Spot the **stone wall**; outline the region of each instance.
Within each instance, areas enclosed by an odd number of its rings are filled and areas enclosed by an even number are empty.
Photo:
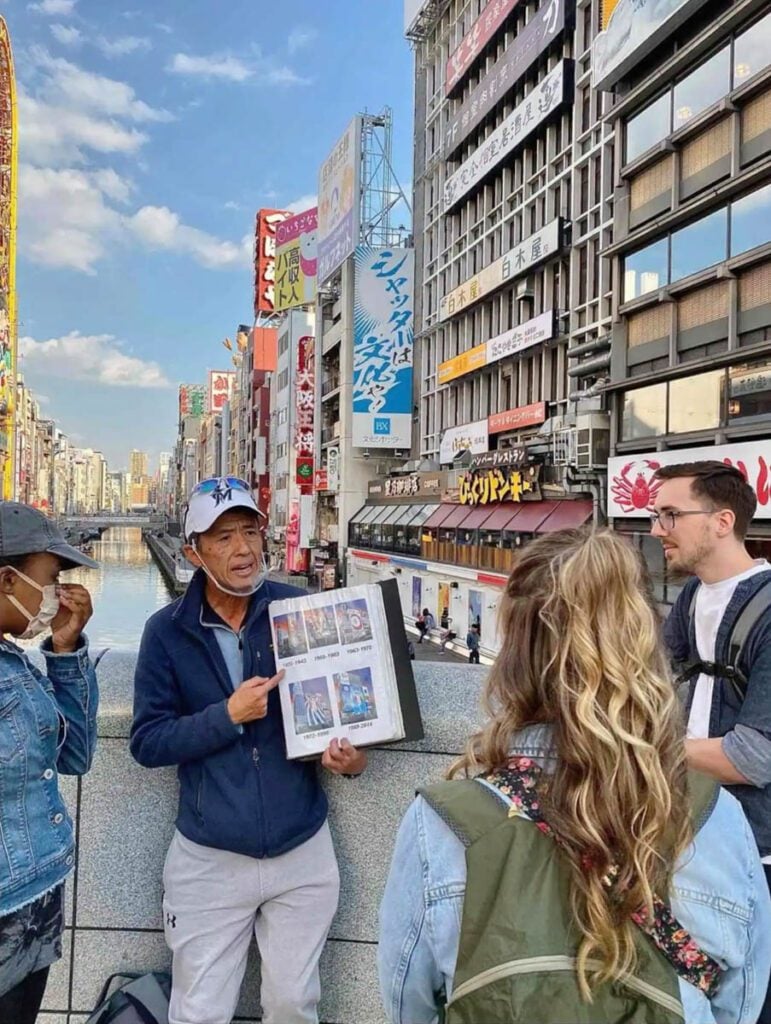
[[[39,1024],[82,1024],[93,1007],[104,980],[119,969],[168,969],[169,963],[161,922],[161,878],[164,855],[173,832],[176,807],[176,777],[173,769],[145,770],[132,761],[128,748],[134,655],[108,653],[99,666],[100,687],[99,744],[92,771],[83,779],[62,778],[62,785],[77,827],[78,851],[76,872],[67,887],[65,957],[52,971]],[[330,1024],[383,1024],[376,972],[377,912],[398,823],[419,784],[440,778],[479,717],[479,690],[487,669],[474,666],[419,662],[414,664],[426,732],[425,741],[372,750],[368,771],[358,780],[327,778],[331,823],[343,880],[340,904],[322,960],[322,991],[321,1020]],[[236,1021],[259,1020],[259,960],[253,949]]]

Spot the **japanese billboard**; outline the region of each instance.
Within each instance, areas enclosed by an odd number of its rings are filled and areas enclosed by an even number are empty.
[[[524,239],[501,257],[441,298],[439,305],[439,320],[444,321],[457,314],[507,283],[557,254],[563,245],[563,224],[561,218],[556,218],[538,231]]]
[[[473,189],[500,163],[531,136],[552,114],[573,98],[573,62],[563,59],[518,105],[501,124],[461,165],[446,181],[443,192],[443,212],[447,213]]]
[[[276,312],[282,312],[292,308],[315,303],[316,292],[318,211],[315,207],[288,219],[277,225],[276,238],[276,252],[274,306]]]
[[[205,385],[197,384],[184,384],[179,386],[179,417],[180,421],[187,417],[202,417],[206,411],[206,394],[207,390]]]
[[[275,313],[276,234],[278,226],[291,215],[285,211],[260,209],[256,215],[254,259],[254,312],[256,317],[263,313]]]
[[[444,132],[443,145],[443,156],[447,160],[463,141],[493,108],[517,83],[563,31],[569,20],[568,12],[572,15],[572,0],[547,0],[504,51],[489,73],[483,75],[480,81],[461,105],[451,116]]]
[[[315,339],[313,335],[300,336],[297,346],[297,356],[295,378],[295,425],[294,444],[296,456],[296,481],[300,488],[301,494],[312,493],[314,468],[314,438],[315,372],[314,368],[315,352]]]
[[[541,500],[540,477],[540,465],[520,468],[495,468],[476,470],[464,475],[459,482],[459,502],[465,505],[485,505],[502,502],[520,502],[524,500]]]
[[[592,87],[608,91],[634,68],[668,36],[703,6],[703,0],[619,0],[609,5],[611,13],[605,30],[599,33],[592,44]],[[602,11],[605,23],[606,12]]]
[[[488,420],[488,429],[490,434],[495,434],[511,430],[542,424],[546,418],[546,402],[537,402],[531,404],[491,415]]]
[[[16,253],[18,134],[15,76],[10,39],[5,20],[0,16],[0,485],[0,496],[6,500],[15,498],[16,485],[14,468],[15,430],[15,384],[17,349],[17,300],[15,275]]]
[[[550,339],[554,332],[554,311],[547,311],[455,357],[440,364],[438,368],[438,382],[440,386],[476,370]]]
[[[756,519],[771,520],[771,439],[753,442],[635,454],[613,457],[608,460],[608,517],[613,518],[645,518],[653,508],[661,484],[653,479],[655,471],[661,466],[704,460],[718,460],[739,469],[752,487],[757,497]]]
[[[518,5],[519,0],[488,0],[487,4],[455,50],[451,54],[446,65],[445,90],[447,96],[451,95],[501,26]]]
[[[474,454],[487,451],[489,446],[488,427],[488,422],[486,418],[481,420],[454,427],[449,428],[443,433],[440,445],[440,464],[451,463],[457,455],[464,451],[468,451]]]
[[[377,249],[360,244],[355,252],[353,387],[353,445],[359,447],[411,448],[412,406],[414,250],[404,248]]]
[[[208,412],[212,414],[221,412],[224,404],[232,399],[236,375],[234,371],[214,371],[210,370],[208,376]]]
[[[317,280],[319,285],[324,283],[354,250],[358,243],[360,231],[360,173],[361,151],[361,119],[356,115],[320,169],[318,196],[318,251]]]

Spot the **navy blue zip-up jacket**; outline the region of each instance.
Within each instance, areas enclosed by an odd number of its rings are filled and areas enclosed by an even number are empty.
[[[136,665],[134,707],[130,744],[133,756],[143,767],[178,766],[180,789],[177,828],[187,839],[199,844],[259,858],[278,856],[311,838],[327,819],[327,801],[314,762],[287,761],[278,690],[270,691],[267,717],[238,727],[229,719],[227,700],[234,690],[213,629],[200,625],[206,578],[199,569],[183,597],[151,616],[145,628]],[[245,679],[276,674],[267,609],[270,601],[300,596],[303,590],[267,580],[252,598],[242,632]]]
[[[750,784],[725,786],[740,802],[750,823],[762,857],[771,855],[771,603],[751,631],[744,646],[739,666],[748,681],[744,700],[740,700],[731,684],[719,676],[714,682],[709,723],[709,737],[723,737],[723,751]],[[664,627],[664,637],[674,661],[682,664],[698,658],[694,621],[689,614],[692,599],[699,582],[695,577],[684,588],[675,603]],[[768,581],[769,572],[762,572],[739,583],[718,628],[715,649],[715,663],[727,665],[731,632],[745,603]],[[697,681],[695,677],[689,684],[684,715],[689,716]]]

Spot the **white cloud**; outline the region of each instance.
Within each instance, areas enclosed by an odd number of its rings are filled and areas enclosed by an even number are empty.
[[[229,200],[223,204],[223,208],[227,210],[239,211],[243,209],[242,205],[235,201]]]
[[[318,199],[316,194],[308,194],[300,197],[287,205],[285,209],[293,213],[301,213],[318,205]]]
[[[127,220],[127,224],[136,237],[150,249],[167,251],[188,255],[201,265],[210,269],[227,269],[232,267],[248,265],[251,259],[251,244],[247,251],[242,240],[242,245],[219,239],[201,230],[184,224],[177,214],[166,207],[145,206]]]
[[[218,78],[240,83],[252,77],[254,71],[238,58],[228,55],[196,56],[177,52],[173,57],[167,69],[172,73],[207,78]]]
[[[111,168],[103,168],[92,172],[91,179],[106,197],[115,202],[123,204],[128,202],[134,190],[134,183],[121,176]]]
[[[68,16],[72,14],[77,0],[40,0],[40,2],[28,4],[28,10],[48,16]]]
[[[270,84],[281,85],[311,85],[311,79],[299,75],[292,69],[287,66],[283,65],[265,69],[263,76],[265,81]]]
[[[305,27],[301,26],[297,26],[290,32],[287,43],[287,48],[290,55],[293,55],[306,47],[316,39],[318,34],[315,29]]]
[[[143,360],[125,353],[121,345],[112,334],[84,335],[77,331],[73,331],[61,337],[38,341],[31,337],[19,338],[19,350],[24,370],[36,371],[47,376],[75,380],[81,380],[113,387],[129,387],[149,389],[166,388],[172,386],[157,362]]]
[[[152,48],[150,40],[145,37],[127,36],[117,37],[111,40],[99,35],[94,42],[98,49],[108,57],[126,56],[138,52],[146,51]]]
[[[63,45],[73,47],[78,46],[82,43],[83,39],[81,32],[76,28],[72,26],[66,26],[59,23],[51,23],[50,30],[55,39]]]

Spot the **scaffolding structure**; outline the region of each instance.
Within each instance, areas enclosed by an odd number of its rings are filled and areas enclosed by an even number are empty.
[[[360,242],[376,248],[403,245],[411,234],[411,225],[393,224],[393,213],[403,202],[408,220],[411,220],[411,203],[399,183],[393,168],[392,151],[393,118],[391,109],[386,106],[380,114],[361,113],[360,213]]]

